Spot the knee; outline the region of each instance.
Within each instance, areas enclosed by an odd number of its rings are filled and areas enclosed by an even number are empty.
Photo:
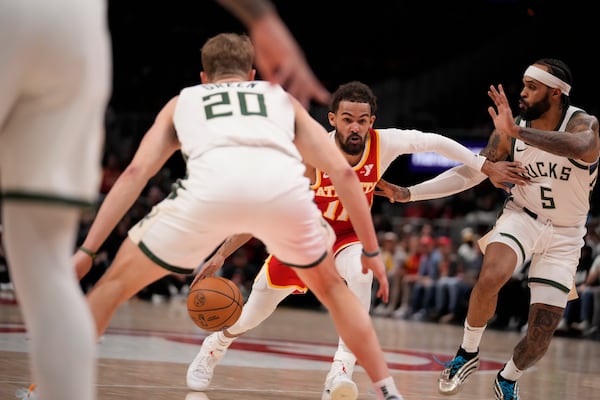
[[[512,266],[502,265],[502,263],[489,263],[484,270],[483,268],[476,284],[480,290],[484,290],[486,293],[497,294],[500,290],[510,279],[514,269]]]

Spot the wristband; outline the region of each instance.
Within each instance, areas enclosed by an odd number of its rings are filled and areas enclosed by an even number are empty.
[[[91,250],[83,246],[80,246],[79,249],[81,251],[88,255],[92,260],[92,261],[96,259],[97,254]]]
[[[377,256],[380,255],[380,251],[379,247],[376,251],[372,252],[366,252],[363,247],[362,251],[362,255],[368,258],[372,258]]]

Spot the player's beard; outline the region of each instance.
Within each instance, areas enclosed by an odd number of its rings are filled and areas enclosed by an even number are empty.
[[[547,111],[550,109],[550,103],[548,97],[546,97],[539,102],[529,105],[526,103],[522,103],[526,106],[520,110],[520,115],[524,120],[531,121],[538,119]]]
[[[357,155],[361,154],[364,150],[365,146],[365,141],[359,134],[355,133],[351,133],[346,139],[345,141],[342,141],[341,135],[338,135],[338,141],[340,145],[342,151],[350,155]],[[350,139],[356,137],[358,137],[360,140],[352,143]]]

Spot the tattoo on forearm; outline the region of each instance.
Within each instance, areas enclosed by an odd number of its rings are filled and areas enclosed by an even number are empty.
[[[547,152],[561,156],[573,158],[581,158],[589,149],[593,147],[597,134],[597,124],[594,123],[595,118],[585,114],[573,117],[568,123],[566,127],[566,132],[552,131],[545,131],[531,128],[519,127],[519,134],[525,142]]]
[[[489,160],[493,162],[499,161],[498,149],[500,145],[500,135],[496,131],[492,132],[492,133],[487,145],[481,152],[481,155],[485,156]]]

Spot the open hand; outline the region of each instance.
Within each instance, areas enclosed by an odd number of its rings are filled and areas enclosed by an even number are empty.
[[[326,105],[330,99],[330,94],[317,79],[307,62],[303,53],[289,31],[280,19],[273,14],[258,21],[250,28],[250,34],[255,50],[255,64],[263,79],[280,84],[306,108],[310,105],[311,100]]]
[[[216,253],[203,263],[199,271],[194,279],[190,285],[190,288],[193,287],[196,282],[207,277],[212,276],[224,265],[225,258],[217,253]]]
[[[513,115],[507,98],[502,85],[500,83],[497,90],[492,84],[487,94],[495,104],[495,108],[491,106],[488,107],[488,111],[493,121],[494,125],[497,130],[506,134],[512,137],[518,137],[518,126],[515,124]]]
[[[410,192],[407,188],[403,187],[393,184],[381,179],[377,184],[374,194],[383,197],[387,197],[390,203],[400,202],[404,203],[410,201]]]

